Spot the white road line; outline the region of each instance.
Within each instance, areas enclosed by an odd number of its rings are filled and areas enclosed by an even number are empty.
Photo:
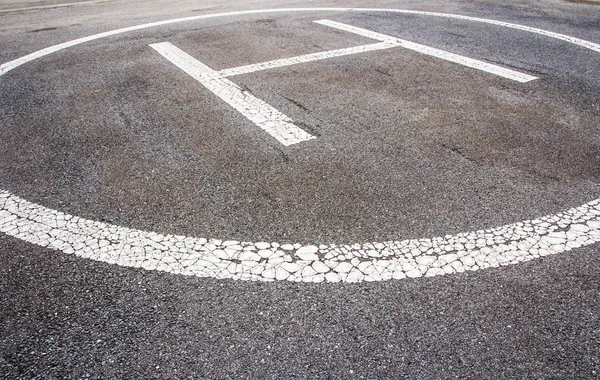
[[[189,55],[170,43],[166,42],[149,45],[164,57],[195,79],[220,98],[281,143],[286,146],[313,139],[315,137],[293,124],[291,119],[268,104],[254,96],[229,80],[224,78],[217,72]]]
[[[600,44],[574,37],[554,32],[522,25],[488,19],[452,14],[396,9],[368,8],[335,8],[323,7],[321,8],[285,8],[227,12],[173,19],[137,25],[109,31],[80,38],[48,47],[0,65],[0,76],[22,65],[32,61],[68,48],[92,41],[112,36],[139,30],[185,22],[189,22],[213,18],[238,16],[258,14],[304,12],[381,12],[439,17],[484,23],[524,31],[557,39],[600,53]]]
[[[336,57],[344,56],[361,53],[392,48],[400,45],[399,43],[386,41],[378,43],[334,50],[309,54],[288,58],[275,60],[222,70],[218,72],[224,77],[227,77],[255,72],[270,69],[282,67],[297,64],[311,62]]]
[[[338,22],[327,20],[314,21],[319,24],[360,35],[369,38],[375,39],[383,42],[396,43],[398,46],[424,54],[462,65],[473,68],[523,83],[538,79],[536,77],[482,61],[466,57],[438,49],[383,34]]]
[[[376,243],[310,245],[261,242],[243,242],[160,234],[113,225],[73,216],[35,204],[0,189],[0,232],[37,245],[80,257],[122,266],[155,270],[178,274],[225,279],[260,281],[283,280],[301,282],[358,282],[435,276],[516,264],[600,242],[600,199],[556,214],[494,228],[439,237]]]
[[[442,237],[372,243],[309,246],[260,242],[253,243],[157,234],[104,223],[73,216],[29,202],[6,191],[0,190],[0,232],[27,242],[84,258],[130,267],[137,267],[195,276],[267,281],[271,280],[349,282],[387,280],[408,277],[431,276],[514,264],[600,242],[600,198],[566,211],[534,220],[528,220],[495,228]],[[79,44],[132,31],[172,24],[211,18],[282,12],[348,11],[353,12],[383,12],[441,17],[483,23],[525,31],[561,40],[600,53],[600,44],[561,34],[521,25],[466,16],[409,10],[354,8],[292,8],[229,12],[175,19],[139,25],[88,36],[49,47],[0,65],[0,76],[28,62]]]
[[[527,82],[537,78],[487,63],[411,42],[353,26],[328,20],[320,20],[316,23],[381,41],[380,43],[340,49],[275,60],[216,71],[192,57],[168,42],[150,45],[155,50],[206,87],[284,145],[287,146],[315,138],[295,125],[291,119],[268,104],[245,91],[225,77],[238,75],[303,63],[395,47],[402,47],[457,63],[521,82]]]

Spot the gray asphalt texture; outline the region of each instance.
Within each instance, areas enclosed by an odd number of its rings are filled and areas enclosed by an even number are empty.
[[[315,12],[271,14],[212,19],[151,29],[91,42],[29,63],[0,78],[0,188],[42,205],[86,218],[157,232],[241,240],[316,243],[348,243],[438,236],[496,226],[560,211],[600,197],[600,55],[576,46],[528,33],[464,21],[384,13]],[[441,277],[363,284],[254,283],[192,278],[118,267],[47,250],[1,235],[0,240],[0,375],[6,378],[185,378],[189,377],[304,378],[598,378],[600,374],[600,247],[596,245],[514,266]],[[425,10],[482,17],[523,24],[600,42],[600,6],[559,1],[465,2],[410,1],[332,2],[220,2],[183,1],[175,8],[167,1],[114,1],[67,7],[21,10],[28,6],[62,4],[68,1],[29,2],[12,0],[0,5],[0,63],[73,38],[152,21],[232,10],[285,7],[352,6]],[[373,42],[367,39],[312,23],[323,17],[498,64],[541,78],[524,85],[399,48],[287,67],[230,78],[319,138],[286,149],[147,46],[167,40],[213,68],[219,69]]]

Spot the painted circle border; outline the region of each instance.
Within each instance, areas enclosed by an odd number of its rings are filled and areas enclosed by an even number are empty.
[[[27,242],[84,258],[125,266],[194,276],[261,281],[284,280],[302,282],[348,282],[377,281],[410,277],[433,276],[514,264],[600,242],[600,198],[581,206],[536,219],[523,221],[494,228],[441,237],[344,245],[311,245],[229,241],[173,235],[165,235],[113,225],[69,215],[28,201],[6,191],[0,189],[0,232]],[[48,47],[0,65],[0,76],[28,62],[83,43],[128,32],[177,23],[213,18],[268,13],[299,12],[387,12],[451,18],[485,23],[530,32],[565,41],[600,53],[599,44],[562,34],[512,23],[460,15],[410,10],[366,8],[284,8],[228,12],[173,19],[128,27],[88,36]]]

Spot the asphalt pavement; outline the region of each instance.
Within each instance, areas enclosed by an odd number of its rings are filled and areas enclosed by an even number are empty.
[[[158,21],[199,17],[95,38],[40,57],[0,74],[0,193],[31,202],[42,213],[73,216],[95,222],[99,229],[122,228],[190,239],[213,238],[201,249],[209,255],[222,245],[260,253],[262,242],[279,242],[271,250],[303,260],[301,247],[315,247],[315,261],[326,261],[339,245],[364,254],[362,243],[386,246],[370,256],[405,255],[401,241],[446,237],[446,242],[463,233],[505,226],[528,229],[530,219],[559,215],[600,198],[600,49],[600,5],[556,0],[496,2],[486,1],[255,2],[153,1],[9,1],[0,4],[0,65],[51,46],[100,33]],[[275,281],[245,281],[209,273],[130,264],[97,255],[94,246],[81,254],[3,228],[0,237],[0,374],[4,378],[594,378],[600,377],[600,251],[597,215],[589,215],[582,242],[502,265],[485,265],[438,272],[398,270],[402,276],[358,277],[305,273]],[[243,104],[286,116],[285,128],[295,128],[310,139],[285,146]],[[524,26],[576,38],[567,40],[504,25],[430,14],[381,11],[376,9],[398,9],[468,16]],[[196,77],[153,47],[167,42],[196,60],[191,69],[204,71]],[[371,51],[346,50],[379,42],[370,37],[316,22],[325,19],[392,37]],[[225,78],[226,70],[311,54],[306,62],[282,62]],[[244,13],[248,9],[361,7],[369,10],[315,9]],[[235,259],[237,271],[250,275],[249,259]],[[315,59],[314,54],[344,50],[348,54]],[[255,280],[274,279],[261,272],[252,272]],[[559,231],[575,228],[558,220]],[[4,202],[2,212],[17,214]],[[207,19],[199,16],[237,12]]]

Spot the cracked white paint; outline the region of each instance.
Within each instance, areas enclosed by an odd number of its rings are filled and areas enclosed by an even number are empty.
[[[440,275],[514,264],[600,242],[600,199],[560,213],[489,229],[432,238],[347,245],[304,245],[296,243],[242,242],[159,234],[117,226],[73,216],[32,203],[0,189],[0,232],[37,245],[94,260],[125,266],[205,277],[268,281],[277,280],[312,282],[350,282],[371,281]],[[90,41],[136,30],[189,21],[218,17],[280,12],[335,11],[387,12],[443,17],[485,23],[526,31],[562,40],[600,53],[600,44],[548,31],[510,23],[465,16],[416,11],[349,8],[306,8],[247,11],[198,16],[145,24],[98,34],[52,46],[0,65],[0,76],[28,62],[58,51]]]
[[[600,242],[600,199],[560,213],[494,228],[441,237],[345,245],[329,244],[318,245],[282,244],[274,242],[243,242],[160,234],[117,226],[73,216],[32,203],[4,191],[0,191],[0,231],[16,238],[44,247],[85,258],[118,265],[201,277],[261,281],[284,280],[302,282],[360,282],[442,275],[514,264]]]

